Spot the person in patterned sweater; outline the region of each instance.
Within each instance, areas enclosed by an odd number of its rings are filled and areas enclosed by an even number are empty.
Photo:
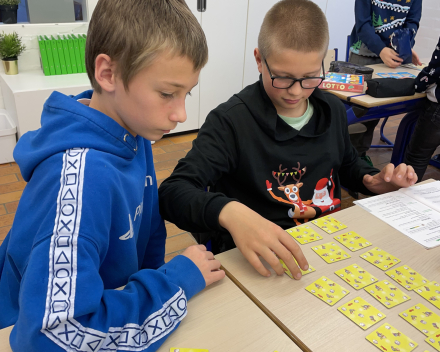
[[[416,79],[415,86],[417,92],[427,92],[427,98],[424,102],[415,129],[405,153],[405,158],[404,162],[409,165],[412,165],[418,176],[420,182],[428,165],[431,157],[436,149],[440,144],[440,51],[440,39],[434,51],[429,65],[422,70]]]
[[[411,40],[411,47],[414,47],[415,41],[415,37],[418,31],[422,8],[422,0],[355,0],[355,25],[351,34],[351,42],[349,62],[361,65],[370,65],[384,63],[391,68],[395,68],[401,65],[402,60],[395,51],[391,48],[390,41],[390,37],[395,30],[407,27],[412,35]],[[368,130],[363,133],[351,134],[350,138],[360,157],[372,165],[371,160],[366,154],[370,147],[373,137],[375,128],[379,122],[379,119],[362,123]],[[422,65],[416,52],[412,50],[412,60],[415,65]]]

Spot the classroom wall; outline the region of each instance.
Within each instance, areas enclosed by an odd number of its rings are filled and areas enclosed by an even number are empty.
[[[418,54],[421,59],[430,59],[437,43],[438,43],[440,34],[440,0],[423,0],[422,16],[418,33],[416,37],[416,43],[414,49]]]

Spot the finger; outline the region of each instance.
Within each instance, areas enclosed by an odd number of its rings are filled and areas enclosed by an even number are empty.
[[[207,250],[205,245],[199,244],[197,245],[195,245],[195,247],[202,251],[206,251]]]
[[[259,274],[266,277],[270,277],[270,272],[262,263],[255,252],[245,253],[242,252],[243,255]]]
[[[417,182],[418,178],[417,173],[416,175],[415,171],[411,165],[407,165],[407,180],[410,185],[414,185]]]
[[[407,167],[406,164],[402,163],[395,168],[393,173],[395,178],[398,182],[399,181],[403,180],[405,176],[407,171]]]
[[[271,249],[267,248],[265,248],[260,254],[264,259],[273,269],[276,273],[276,274],[280,276],[284,273],[284,269],[281,264],[278,258]]]
[[[284,231],[282,231],[280,241],[295,258],[297,262],[300,267],[304,271],[308,270],[309,266],[307,261],[302,251],[298,245],[292,238],[291,236]],[[290,271],[290,266],[289,269]]]
[[[214,254],[212,252],[208,251],[207,252],[206,250],[205,255],[208,260],[213,260],[214,258]]]
[[[390,182],[392,178],[394,169],[394,165],[391,163],[390,163],[384,167],[381,172],[382,173],[382,177],[386,182]]]
[[[403,59],[399,57],[399,55],[394,51],[393,50],[391,57],[392,55],[392,60],[399,62],[403,62]]]
[[[366,183],[370,184],[373,183],[374,179],[374,177],[372,175],[366,174],[364,177],[363,181]]]
[[[281,258],[288,268],[295,279],[300,279],[302,275],[298,266],[296,263],[292,254],[282,243],[279,243],[277,247],[273,251],[279,256],[277,257]],[[285,270],[284,267],[283,270]]]
[[[212,260],[208,261],[208,265],[211,271],[214,270],[218,270],[220,268],[221,264],[219,260],[213,259],[215,260]]]
[[[208,274],[206,281],[206,286],[207,286],[224,278],[225,276],[225,271],[223,270],[218,270],[216,271],[212,271],[212,272]]]

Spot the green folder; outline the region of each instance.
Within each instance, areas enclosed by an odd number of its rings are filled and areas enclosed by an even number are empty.
[[[50,40],[49,38],[49,42],[51,46],[55,69],[56,75],[60,75],[62,74],[59,56],[58,51],[57,43],[54,37],[52,35]]]
[[[46,48],[46,52],[48,60],[50,72],[51,75],[56,75],[55,65],[53,57],[53,53],[49,38],[46,36],[44,36],[44,40]]]
[[[69,52],[70,61],[71,65],[72,73],[78,73],[77,65],[76,60],[74,47],[74,43],[73,38],[72,38],[69,36],[64,36],[64,38],[67,42],[67,44]]]
[[[67,74],[67,69],[65,60],[63,47],[61,39],[59,36],[55,36],[54,38],[56,42],[58,52],[60,63],[61,70],[61,74]]]
[[[67,40],[64,37],[58,36],[60,38],[58,38],[61,42],[63,50],[65,62],[66,66],[67,74],[71,74],[73,73],[72,70],[70,57]]]
[[[70,35],[73,39],[75,55],[75,59],[76,59],[78,73],[82,73],[82,64],[80,52],[80,45],[78,37],[77,38],[74,34]]]
[[[48,57],[47,59],[46,45],[43,37],[42,36],[38,36],[38,41],[40,50],[41,60],[43,71],[46,76],[47,76],[51,75],[49,66]]]
[[[80,34],[78,35],[80,46],[80,52],[82,68],[82,72],[86,73],[85,60],[85,44],[86,40],[85,39],[85,35]]]

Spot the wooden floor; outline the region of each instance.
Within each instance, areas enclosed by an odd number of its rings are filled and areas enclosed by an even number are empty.
[[[18,167],[15,163],[0,165],[0,244],[1,244],[12,225],[17,206],[23,190],[26,184],[23,180]],[[152,145],[157,179],[159,184],[170,175],[180,158],[184,157],[191,148],[192,142],[196,137],[197,133],[193,133],[184,135],[166,137]],[[181,253],[186,248],[196,242],[190,234],[180,229],[173,224],[167,223],[166,261]],[[384,167],[389,161],[391,157],[392,149],[370,149],[368,153],[376,167],[380,169]],[[400,115],[389,119],[385,129],[385,134],[390,140],[394,141],[400,119]],[[425,174],[424,179],[432,178],[440,181],[440,170],[430,166]],[[354,199],[343,191],[341,202],[343,209],[352,206]],[[379,139],[379,124],[375,133],[373,144],[384,144]],[[440,148],[438,148],[435,154],[440,153]]]

